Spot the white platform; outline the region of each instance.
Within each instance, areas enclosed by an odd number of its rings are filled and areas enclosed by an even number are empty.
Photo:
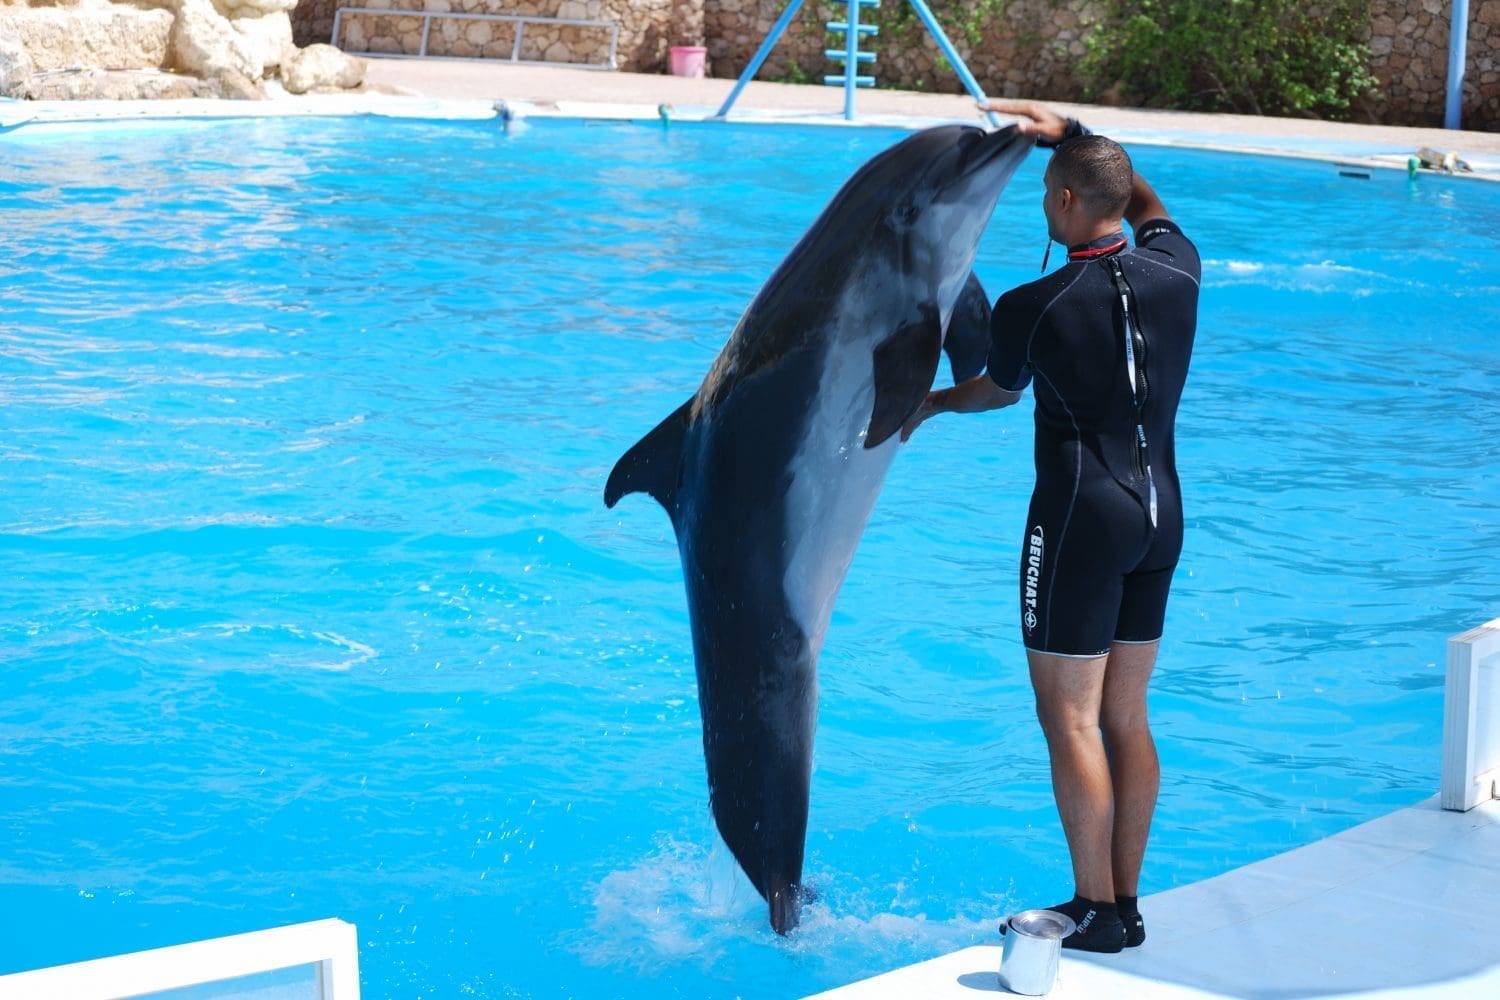
[[[1500,800],[1483,804],[1466,813],[1443,811],[1435,798],[1307,846],[1204,881],[1142,899],[1148,935],[1144,947],[1100,957],[1065,951],[1053,998],[1263,998],[1269,1000],[1318,997],[1500,999]],[[998,944],[974,947],[818,995],[821,1000],[845,1000],[974,998],[985,993],[1008,995],[999,985],[997,973],[1001,950]]]
[[[239,1000],[270,1000],[284,998],[320,1000],[360,1000],[356,927],[339,919],[325,919],[0,976],[0,1000],[123,1000],[171,995],[178,996],[235,998]],[[268,982],[264,976],[292,970],[306,973],[293,982]]]

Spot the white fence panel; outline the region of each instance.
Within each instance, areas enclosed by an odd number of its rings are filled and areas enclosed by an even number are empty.
[[[1449,639],[1444,716],[1442,771],[1440,799],[1444,809],[1465,811],[1500,795],[1500,618]]]

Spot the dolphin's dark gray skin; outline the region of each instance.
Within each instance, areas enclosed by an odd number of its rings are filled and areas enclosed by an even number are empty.
[[[784,935],[798,924],[817,700],[816,664],[835,600],[899,442],[897,433],[933,384],[948,321],[969,277],[980,238],[1003,187],[1034,143],[1011,128],[992,133],[953,124],[920,131],[867,161],[846,183],[752,301],[696,394],[624,455],[608,478],[604,499],[609,508],[630,492],[648,492],[668,511],[677,535],[688,597],[712,812],[724,841],[769,906],[771,927]]]
[[[992,309],[988,298],[977,276],[971,272],[956,302],[944,337],[943,348],[948,355],[952,377],[955,384],[965,381],[985,370],[991,343],[991,323]]]

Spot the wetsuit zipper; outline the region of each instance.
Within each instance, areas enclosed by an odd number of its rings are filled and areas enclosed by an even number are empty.
[[[1137,370],[1137,393],[1136,406],[1138,411],[1143,414],[1148,402],[1150,389],[1147,371],[1147,343],[1140,330],[1138,317],[1136,322],[1132,324],[1132,331],[1135,347]]]
[[[1136,369],[1136,407],[1137,425],[1133,452],[1135,473],[1137,480],[1144,481],[1146,477],[1146,460],[1147,444],[1144,433],[1145,410],[1148,402],[1150,388],[1147,372],[1147,347],[1145,339],[1140,331],[1138,317],[1132,327],[1131,332],[1135,347]]]
[[[1133,479],[1140,484],[1146,482],[1149,476],[1146,439],[1144,429],[1144,410],[1149,392],[1149,382],[1146,372],[1146,343],[1137,319],[1132,316],[1132,295],[1119,258],[1112,255],[1107,260],[1120,301],[1126,344],[1127,379],[1131,385],[1136,421],[1135,433],[1132,440],[1131,459]]]

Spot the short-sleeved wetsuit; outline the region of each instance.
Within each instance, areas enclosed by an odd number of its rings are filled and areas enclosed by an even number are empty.
[[[1161,637],[1169,587],[1182,545],[1183,523],[1173,439],[1176,412],[1187,373],[1195,331],[1201,266],[1197,249],[1170,219],[1155,219],[1139,227],[1136,247],[1107,251],[1107,241],[1074,250],[1067,266],[1002,295],[993,311],[989,376],[1003,389],[1016,390],[1034,384],[1036,478],[1020,562],[1021,619],[1025,647],[1041,652],[1084,657],[1105,655],[1113,642],[1151,642]],[[1122,293],[1129,308],[1132,335],[1128,351]]]

